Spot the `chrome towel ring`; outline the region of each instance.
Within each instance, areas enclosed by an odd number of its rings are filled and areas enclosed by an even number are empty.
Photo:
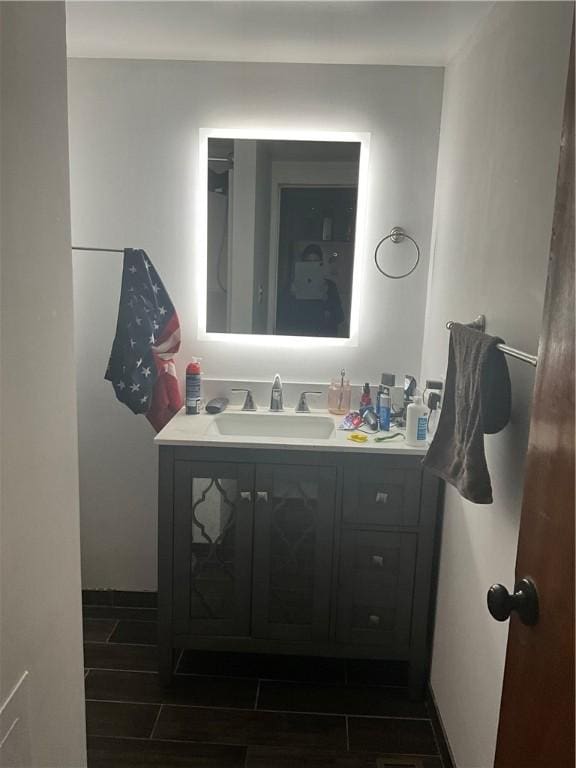
[[[374,258],[375,264],[380,273],[391,279],[401,279],[408,276],[414,272],[418,265],[420,260],[420,249],[416,241],[400,227],[394,227],[389,234],[380,240],[375,249]],[[411,269],[403,274],[397,275],[390,274],[383,270],[378,263],[378,253],[379,249],[384,242],[388,240],[395,244],[401,243],[405,238],[409,240],[414,244],[416,251],[416,260]]]

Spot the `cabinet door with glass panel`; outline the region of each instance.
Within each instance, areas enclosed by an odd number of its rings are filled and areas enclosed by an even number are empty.
[[[252,633],[254,637],[298,641],[319,641],[328,639],[330,622],[330,600],[337,470],[331,466],[263,465],[256,466],[255,501],[253,615]]]
[[[252,464],[209,462],[175,461],[174,492],[174,632],[179,633],[193,633],[199,635],[222,635],[247,636],[250,632],[250,609],[253,515],[252,491],[254,483],[254,468]]]

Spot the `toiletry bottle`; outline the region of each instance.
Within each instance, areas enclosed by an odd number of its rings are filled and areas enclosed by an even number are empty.
[[[379,421],[380,416],[380,412],[381,400],[380,396],[384,393],[384,386],[381,384],[379,384],[375,399],[375,409],[376,415]]]
[[[345,370],[342,368],[340,377],[332,379],[331,383],[328,389],[328,411],[333,414],[340,415],[345,415],[350,411],[351,399],[351,387],[348,379],[345,378]]]
[[[414,447],[421,447],[426,445],[427,441],[427,432],[428,412],[426,407],[423,403],[421,394],[416,390],[414,394],[414,401],[408,405],[406,412],[406,445]]]
[[[361,414],[368,408],[372,406],[371,394],[370,389],[370,385],[367,381],[364,385],[363,390],[360,401],[360,406],[359,410]]]
[[[201,377],[200,358],[193,358],[186,368],[186,414],[191,415],[196,415],[200,413],[202,408],[201,387]]]
[[[388,388],[383,386],[383,391],[378,395],[379,403],[379,428],[383,431],[390,431],[391,406],[391,400]]]

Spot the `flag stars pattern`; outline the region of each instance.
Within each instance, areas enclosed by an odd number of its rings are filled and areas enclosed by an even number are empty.
[[[164,334],[175,313],[174,308],[156,271],[143,250],[125,249],[124,266],[117,329],[106,377],[113,383],[117,398],[124,403],[135,413],[148,413],[153,403],[154,388],[159,374],[155,361],[155,345],[164,341]]]

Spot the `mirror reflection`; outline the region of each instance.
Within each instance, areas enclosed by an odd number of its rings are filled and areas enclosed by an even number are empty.
[[[208,142],[208,269],[206,330],[212,332],[348,338],[349,334],[360,149],[360,142],[232,139],[210,138]]]

